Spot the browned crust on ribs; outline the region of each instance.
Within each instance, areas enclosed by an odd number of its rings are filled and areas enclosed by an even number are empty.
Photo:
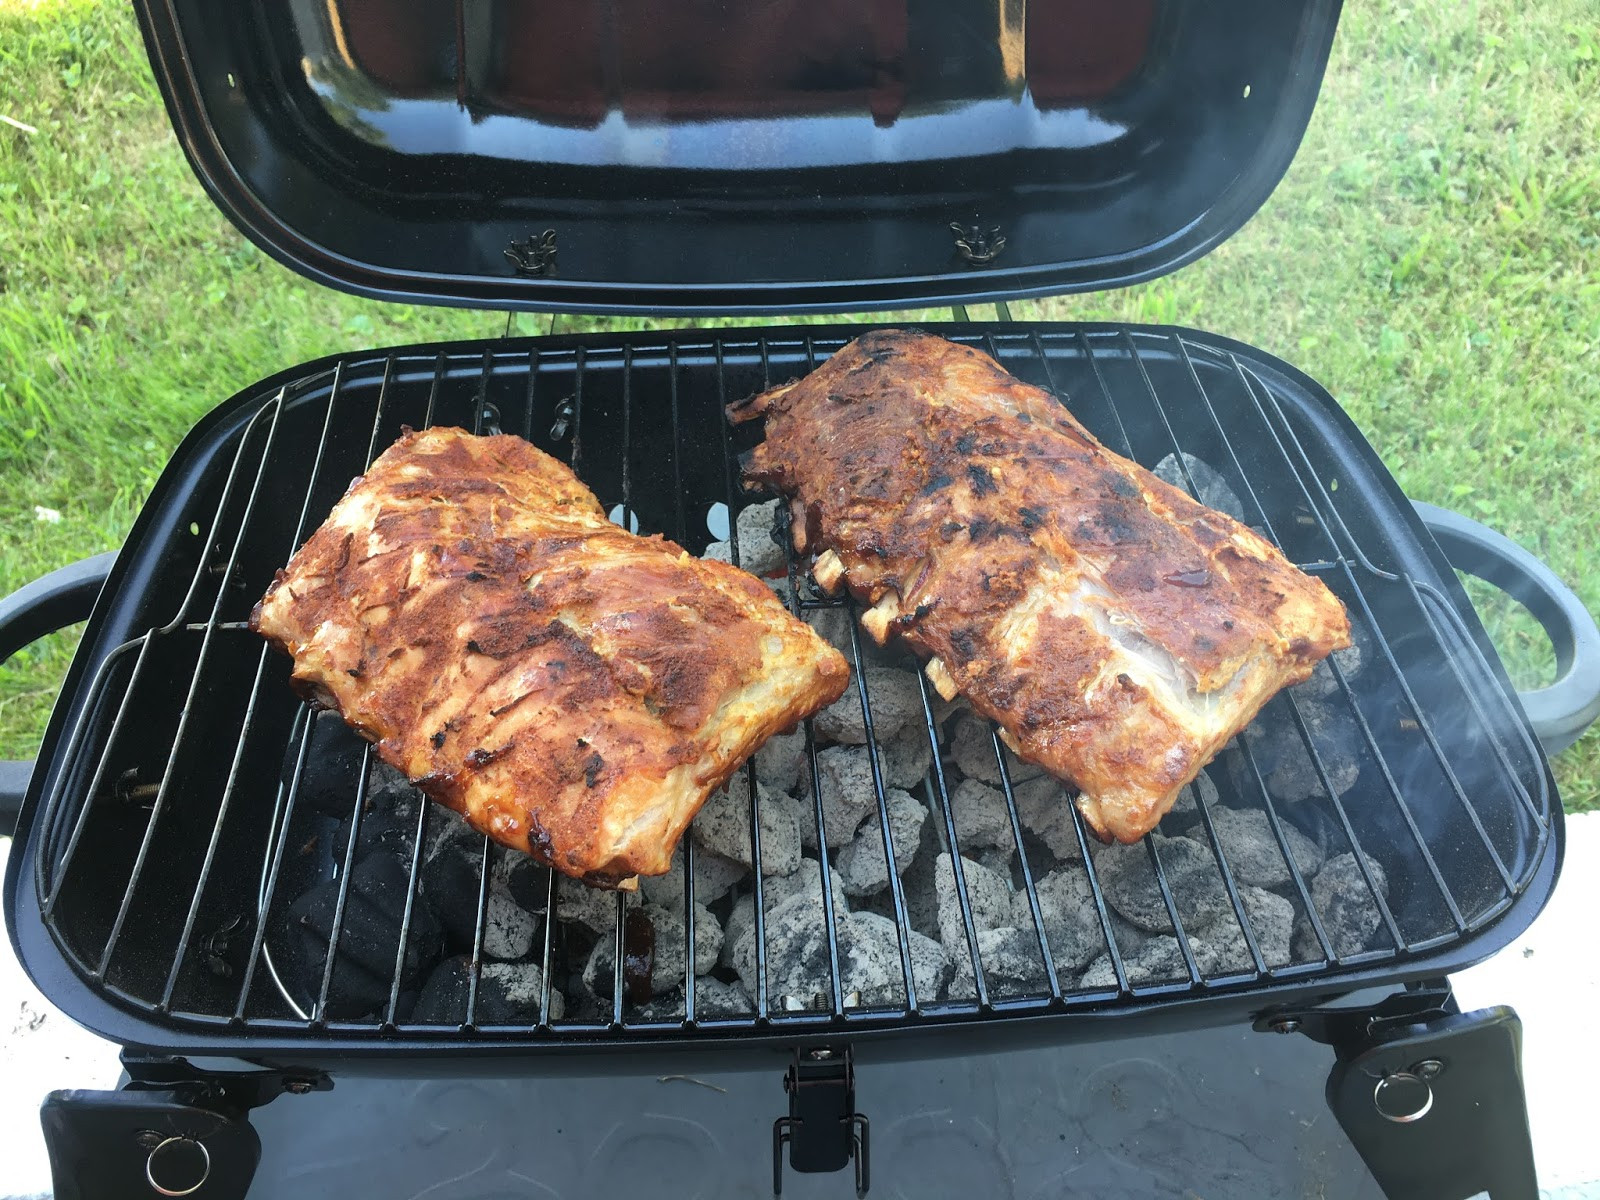
[[[678,838],[703,802],[766,739],[838,698],[848,681],[846,662],[750,575],[724,564],[696,559],[668,540],[631,535],[606,519],[600,504],[568,467],[513,436],[476,437],[460,430],[440,428],[404,435],[361,476],[257,604],[250,625],[294,658],[293,680],[302,693],[334,709],[425,792],[498,841],[578,878],[601,886],[667,870]]]
[[[1277,690],[1307,677],[1318,660],[1349,642],[1344,608],[1322,583],[1297,570],[1265,539],[1105,448],[1051,396],[1010,376],[985,354],[928,335],[881,330],[848,344],[810,376],[729,408],[734,422],[765,416],[765,439],[746,460],[746,485],[773,487],[790,498],[797,542],[822,557],[820,576],[842,573],[851,593],[872,606],[861,622],[880,641],[895,635],[935,662],[929,677],[953,686],[999,725],[1013,749],[1081,789],[1079,806],[1098,835],[1132,842],[1155,826],[1180,791]]]

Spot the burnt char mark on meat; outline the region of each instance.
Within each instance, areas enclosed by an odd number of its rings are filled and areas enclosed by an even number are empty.
[[[975,498],[979,499],[998,494],[999,487],[990,471],[981,465],[973,464],[967,467],[967,475]]]

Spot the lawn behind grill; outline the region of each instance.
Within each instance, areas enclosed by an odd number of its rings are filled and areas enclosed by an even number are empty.
[[[1287,358],[1330,387],[1412,495],[1475,515],[1532,548],[1600,612],[1600,33],[1591,0],[1556,0],[1536,7],[1489,0],[1428,10],[1389,3],[1348,5],[1316,114],[1296,162],[1268,204],[1232,241],[1176,276],[1120,292],[1012,307],[1014,316],[1180,323],[1231,335]],[[191,176],[167,123],[128,4],[116,0],[0,0],[0,114],[37,132],[0,122],[0,594],[75,558],[117,545],[179,438],[202,413],[253,381],[300,360],[355,347],[502,333],[504,315],[376,304],[323,290],[277,265],[235,233]],[[72,648],[71,633],[37,644],[0,669],[0,758],[32,756]],[[1519,683],[1534,685],[1554,662],[1531,618],[1475,590]],[[1593,732],[1555,764],[1569,808],[1600,808],[1600,733]],[[639,327],[642,321],[563,320],[563,329]],[[520,332],[543,330],[546,320],[523,317]]]

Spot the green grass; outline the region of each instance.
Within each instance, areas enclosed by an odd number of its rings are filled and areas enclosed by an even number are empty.
[[[1317,111],[1297,160],[1263,211],[1221,249],[1175,276],[1115,293],[1012,306],[1018,317],[1183,322],[1240,338],[1291,360],[1331,388],[1412,494],[1477,516],[1535,550],[1600,612],[1600,34],[1591,0],[1556,0],[1538,7],[1483,0],[1433,11],[1388,2],[1348,5]],[[128,6],[103,0],[0,0],[0,114],[37,128],[33,135],[0,123],[0,593],[77,557],[117,545],[178,439],[202,413],[244,386],[295,361],[363,345],[500,334],[504,315],[385,305],[336,294],[302,280],[253,249],[213,208],[189,172],[167,124]],[[72,647],[70,633],[33,646],[0,670],[0,758],[32,755]],[[1478,592],[1512,667],[1533,683],[1550,658],[1529,620]],[[1592,733],[1555,764],[1568,808],[1600,808],[1600,734]],[[59,522],[38,519],[35,505],[61,512]]]

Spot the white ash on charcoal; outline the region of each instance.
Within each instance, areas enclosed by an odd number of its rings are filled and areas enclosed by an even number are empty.
[[[1148,933],[1125,919],[1113,909],[1108,906],[1107,914],[1112,933],[1112,937],[1121,953],[1125,956],[1136,954],[1153,936],[1170,935],[1172,931],[1170,923],[1164,927],[1160,935]]]
[[[699,903],[711,905],[728,893],[732,887],[751,872],[748,865],[730,860],[697,846],[694,858],[695,899]],[[684,897],[684,853],[681,845],[674,853],[668,872],[660,876],[640,876],[638,889],[648,901],[666,907],[682,904]]]
[[[910,864],[902,876],[903,897],[908,921],[915,931],[936,940],[940,937],[938,892],[936,882],[940,844],[935,830],[936,818],[923,822],[919,847]]]
[[[912,722],[920,724],[922,717],[921,693],[915,674],[897,667],[867,666],[864,671],[875,736],[881,743],[892,738]],[[864,745],[868,740],[862,706],[853,676],[851,684],[839,699],[815,715],[814,724],[819,739],[842,745]]]
[[[818,893],[807,891],[788,897],[768,909],[765,921],[765,937],[769,995],[809,996],[827,988],[828,956],[826,930]],[[741,927],[740,938],[729,955],[729,964],[738,975],[746,991],[753,996],[759,993],[758,962],[755,925],[753,919]],[[848,913],[836,912],[836,934],[848,920]]]
[[[765,576],[783,569],[786,563],[786,552],[777,532],[778,509],[781,501],[773,500],[750,505],[739,512],[736,522],[736,530],[741,567],[755,576]]]
[[[866,818],[853,839],[840,849],[835,866],[846,894],[853,897],[872,895],[889,888],[889,877],[881,824],[875,812]],[[903,874],[917,851],[928,810],[907,792],[891,788],[886,794],[885,803],[897,875]]]
[[[624,983],[630,1002],[647,1003],[644,995],[665,996],[684,983],[686,932],[681,911],[646,903],[637,911],[643,922],[631,913],[624,924]],[[696,904],[695,917],[694,971],[697,976],[709,974],[715,967],[723,944],[723,929],[715,917],[705,906]],[[602,936],[596,943],[583,970],[583,984],[590,993],[603,1000],[611,1000],[614,981],[615,933],[610,937]]]
[[[735,774],[724,788],[712,794],[693,821],[691,831],[697,845],[714,854],[749,867],[753,864],[748,776],[742,772]],[[798,868],[801,851],[801,805],[786,793],[769,791],[757,781],[757,807],[760,824],[763,875],[788,875]]]
[[[431,841],[419,874],[419,893],[437,916],[446,933],[449,950],[470,953],[475,945],[484,856],[484,837],[458,819],[444,825]],[[516,959],[527,955],[543,924],[511,893],[505,869],[495,862],[496,852],[491,850],[490,885],[485,904],[483,953],[493,959]]]
[[[759,782],[771,790],[794,794],[804,775],[807,751],[804,730],[797,727],[793,732],[772,736],[754,755],[756,776]]]
[[[725,925],[723,946],[719,956],[719,966],[726,968],[733,968],[735,950],[752,932],[754,928],[755,898],[753,894],[746,894],[736,899],[731,908]]]
[[[800,862],[798,870],[789,876],[769,878],[764,881],[763,894],[769,910],[776,904],[797,894],[807,894],[817,899],[821,894],[821,865],[818,859],[805,855]],[[829,877],[834,897],[835,909],[842,911],[849,907],[842,881],[837,870],[830,869]]]
[[[1122,955],[1124,970],[1131,985],[1188,980],[1188,968],[1176,938],[1169,936],[1158,936],[1145,941],[1137,950]],[[1109,953],[1097,958],[1079,979],[1079,988],[1087,990],[1097,990],[1117,987],[1115,970]]]
[[[852,662],[851,613],[846,605],[809,610],[803,614],[803,618],[823,640],[840,652],[848,662]],[[846,694],[854,694],[853,684]],[[862,637],[863,643],[871,639]]]
[[[1334,652],[1329,658],[1336,662],[1347,683],[1354,681],[1361,672],[1367,655],[1371,649],[1371,638],[1364,625],[1354,620],[1351,626],[1352,645]],[[1343,692],[1338,679],[1330,665],[1330,660],[1326,659],[1316,665],[1310,678],[1295,687],[1297,696],[1327,699],[1339,697]]]
[[[962,856],[962,867],[975,932],[997,929],[1011,922],[1011,888],[1009,879],[973,860]],[[937,856],[934,877],[937,896],[940,940],[952,960],[958,962],[968,953],[968,942],[951,855],[942,853]]]
[[[1258,721],[1245,728],[1244,735],[1272,797],[1288,802],[1327,797],[1328,792],[1296,724],[1285,716],[1269,723]],[[1354,785],[1359,774],[1356,746],[1360,735],[1351,717],[1338,706],[1312,699],[1301,699],[1297,705],[1312,743],[1336,794],[1341,796]]]
[[[1204,837],[1201,805],[1213,810],[1219,802],[1219,794],[1215,784],[1203,770],[1193,782],[1182,789],[1172,808],[1160,821],[1161,832],[1171,835],[1187,834],[1199,839]]]
[[[1242,523],[1248,523],[1244,508],[1237,495],[1220,473],[1203,460],[1185,451],[1182,455],[1182,468],[1175,454],[1167,454],[1151,472],[1170,485],[1193,495],[1201,504],[1224,513]],[[1189,485],[1191,478],[1194,484],[1192,494]],[[1186,467],[1189,479],[1183,476]]]
[[[1000,784],[1001,776],[993,745],[991,729],[987,722],[970,711],[959,715],[951,721],[946,732],[945,760],[953,764],[962,777],[977,780],[996,787]]]
[[[695,1020],[747,1015],[754,1011],[754,1005],[738,983],[725,982],[713,976],[706,976],[695,979]],[[685,1018],[686,1010],[683,993],[680,989],[668,995],[653,999],[650,1003],[638,1008],[632,1019],[643,1022],[680,1021]]]
[[[324,1016],[336,1019],[360,1017],[386,1006],[394,973],[409,886],[408,873],[388,854],[373,854],[356,864],[350,872],[341,928]],[[280,963],[293,991],[312,998],[318,994],[326,965],[341,883],[330,879],[304,893],[287,908],[277,943],[288,951]],[[401,991],[413,990],[443,953],[444,934],[427,904],[415,904],[399,972]]]
[[[1035,931],[1031,926],[1025,930],[1009,926],[984,930],[977,935],[977,947],[989,997],[1010,997],[1042,993],[1048,990],[1048,980]],[[958,955],[952,955],[953,973],[947,992],[951,998],[975,996],[976,990],[970,954],[965,949]]]
[[[487,963],[482,966],[473,1016],[475,1025],[531,1025],[538,1021],[543,987],[543,975],[537,963]],[[430,974],[417,999],[409,1019],[414,1023],[432,1025],[456,1025],[467,1021],[471,982],[471,958],[466,955],[457,955],[440,962]],[[565,1016],[564,998],[559,990],[551,988],[549,1016],[552,1021]]]
[[[733,561],[732,545],[730,541],[723,540],[710,543],[700,557],[706,560],[716,561],[732,565]]]
[[[950,810],[958,844],[962,853],[972,855],[985,848],[999,848],[1009,852],[1013,849],[1014,839],[1004,795],[999,789],[972,778],[966,778],[950,792]]]
[[[774,1008],[811,1009],[825,1007],[832,1001],[827,933],[817,895],[805,893],[787,898],[770,913],[766,928],[767,989]],[[904,973],[894,924],[874,914],[843,913],[836,920],[835,934],[838,951],[842,1002],[849,1007],[904,1004]],[[913,976],[921,999],[938,997],[945,973],[942,953],[932,941],[908,930]],[[747,993],[756,994],[757,961],[753,929],[743,937],[731,958]]]
[[[1149,933],[1170,929],[1171,924],[1146,843],[1156,848],[1172,898],[1185,929],[1199,928],[1212,924],[1232,907],[1210,848],[1186,837],[1169,838],[1154,832],[1145,839],[1132,845],[1109,845],[1095,855],[1095,867],[1108,902],[1125,918]]]
[[[1382,914],[1373,897],[1373,887],[1386,901],[1388,897],[1387,878],[1381,866],[1371,855],[1363,855],[1374,886],[1369,888],[1353,853],[1347,851],[1328,859],[1310,885],[1311,898],[1335,954],[1340,956],[1351,955],[1369,948],[1383,924]],[[1323,953],[1308,919],[1302,915],[1296,925],[1293,947],[1295,961],[1319,960]],[[1387,934],[1378,940],[1386,942]]]
[[[580,927],[598,936],[609,936],[616,926],[616,892],[591,888],[568,877],[557,875],[557,917],[559,922]]]
[[[765,879],[762,892],[768,920],[779,904],[797,895],[810,895],[814,900],[821,895],[820,861],[811,857],[803,857],[795,874]],[[725,940],[720,960],[723,966],[733,967],[735,952],[740,943],[753,935],[755,896],[753,888],[733,902],[725,928]],[[849,912],[849,904],[838,871],[830,871],[836,922]]]
[[[886,785],[909,791],[925,782],[932,765],[932,746],[925,726],[920,718],[910,722],[898,733],[886,741],[880,741],[880,764]]]
[[[1009,847],[985,847],[972,855],[981,865],[1008,880],[1013,888],[1020,886],[1020,875],[1016,853]]]
[[[491,959],[511,961],[523,958],[529,954],[538,935],[542,933],[542,922],[516,902],[502,879],[492,876],[487,899],[482,947],[484,955]]]
[[[869,751],[863,746],[836,746],[819,751],[817,758],[818,779],[826,833],[830,848],[841,846],[850,840],[868,814],[877,808]],[[814,821],[809,811],[800,825],[803,848],[814,853],[819,848]]]
[[[1236,882],[1269,889],[1293,886],[1288,863],[1273,834],[1269,817],[1264,811],[1235,809],[1218,806],[1209,809],[1218,842]],[[1279,819],[1284,837],[1303,878],[1310,880],[1322,866],[1323,854],[1318,845],[1293,825]],[[1205,831],[1202,823],[1190,833],[1198,841],[1205,839]]]
[[[1082,850],[1078,839],[1074,809],[1074,793],[1057,779],[1047,774],[1013,785],[1013,794],[1020,822],[1025,829],[1039,839],[1056,858],[1064,862],[1082,860]]]
[[[900,955],[897,927],[892,919],[870,912],[851,913],[850,926],[853,937],[858,944],[875,943],[881,957],[888,959],[889,981],[879,990],[863,989],[862,1004],[900,1004],[905,1001],[904,968]],[[913,930],[907,930],[907,946],[912,976],[919,1004],[942,998],[951,970],[941,946],[937,941]]]
[[[1265,965],[1269,968],[1292,962],[1291,941],[1295,918],[1295,906],[1280,896],[1256,886],[1244,886],[1239,889],[1241,903]],[[1231,913],[1209,927],[1189,933],[1191,948],[1202,973],[1209,976],[1254,970],[1254,963],[1236,915]]]
[[[724,981],[708,975],[697,978],[695,982],[695,1002],[697,1018],[709,1018],[735,1016],[752,1012],[754,1007],[750,998],[738,983]]]
[[[1105,936],[1094,903],[1091,885],[1082,869],[1069,866],[1051,872],[1035,884],[1042,923],[1058,974],[1070,973],[1081,969],[1106,950]],[[1021,890],[1012,895],[1012,923],[1027,934],[1036,929],[1027,891]]]

